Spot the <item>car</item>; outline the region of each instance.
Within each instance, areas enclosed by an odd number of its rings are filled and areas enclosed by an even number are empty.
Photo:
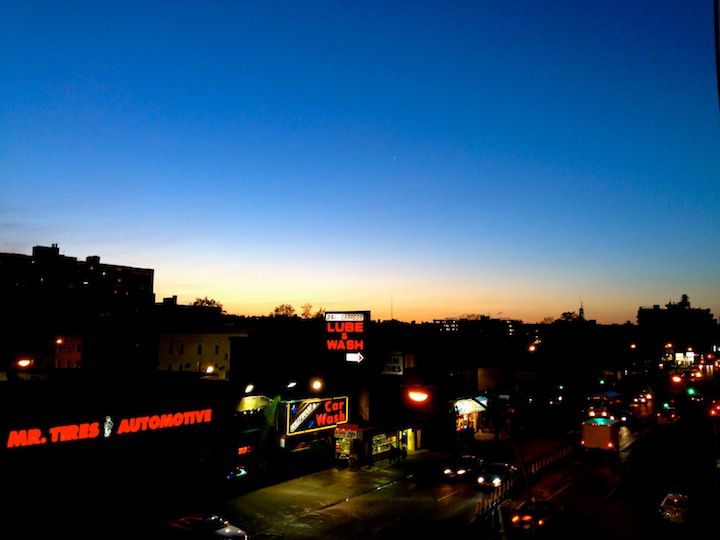
[[[680,524],[686,523],[689,505],[689,499],[686,494],[677,492],[671,492],[666,494],[661,503],[659,509],[660,517],[663,521]]]
[[[720,399],[712,399],[710,404],[708,408],[708,413],[710,417],[716,418],[720,417]]]
[[[631,410],[624,408],[620,407],[616,407],[611,410],[610,418],[618,421],[621,425],[630,426],[635,425],[635,416]]]
[[[171,519],[169,523],[170,529],[177,534],[178,538],[199,539],[213,539],[217,540],[225,538],[229,539],[248,540],[248,534],[242,529],[232,524],[227,520],[216,514],[192,514],[178,517]]]
[[[586,411],[585,416],[589,418],[602,417],[609,417],[613,415],[610,408],[606,406],[590,406]]]
[[[484,488],[497,489],[510,484],[517,471],[517,467],[508,463],[497,462],[491,463],[481,468],[477,477],[477,481],[478,487]]]
[[[679,421],[679,415],[675,407],[669,406],[671,407],[665,407],[659,410],[656,414],[656,423],[660,425],[664,425],[673,424]]]
[[[512,528],[522,530],[534,531],[551,527],[557,519],[562,509],[559,505],[549,500],[533,498],[529,500],[523,500],[516,506],[512,510],[509,515],[509,520]]]
[[[474,455],[462,455],[450,460],[442,465],[440,470],[443,478],[447,480],[470,480],[474,477],[476,478],[484,462],[483,459]]]

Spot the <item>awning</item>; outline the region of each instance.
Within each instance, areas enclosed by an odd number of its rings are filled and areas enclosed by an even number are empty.
[[[486,402],[482,403],[476,398],[464,398],[454,401],[454,407],[458,414],[468,414],[478,412],[483,412],[487,410]]]

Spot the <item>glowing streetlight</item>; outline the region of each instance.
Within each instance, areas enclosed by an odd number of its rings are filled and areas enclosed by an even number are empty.
[[[412,402],[419,403],[423,403],[427,401],[429,397],[429,393],[423,390],[415,389],[407,392],[408,397]]]
[[[29,358],[19,358],[16,363],[17,367],[24,369],[29,368],[33,363],[33,359]]]
[[[315,378],[311,380],[311,384],[310,385],[312,390],[316,392],[319,392],[323,387],[323,382],[320,378]]]

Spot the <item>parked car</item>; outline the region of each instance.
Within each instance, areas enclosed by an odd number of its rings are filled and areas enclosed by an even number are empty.
[[[517,467],[508,463],[503,463],[498,462],[491,463],[481,468],[477,478],[477,483],[479,487],[493,489],[498,489],[509,484],[514,477],[517,471]]]
[[[474,455],[461,455],[441,465],[441,474],[444,479],[449,480],[466,480],[473,481],[477,476],[484,462],[483,459]]]
[[[232,539],[247,540],[248,536],[246,532],[240,528],[232,524],[227,520],[215,514],[193,514],[174,518],[169,522],[169,526],[172,532],[176,534],[177,538],[198,539]]]
[[[659,510],[660,516],[663,521],[681,524],[685,523],[687,520],[689,501],[688,496],[682,493],[668,493],[663,499],[660,505]]]

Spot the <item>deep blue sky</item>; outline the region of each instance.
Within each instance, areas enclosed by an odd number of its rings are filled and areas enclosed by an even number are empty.
[[[329,309],[371,309],[374,318],[425,320],[475,313],[537,321],[585,306],[586,316],[604,323],[634,321],[638,307],[677,301],[687,292],[693,306],[720,312],[720,124],[713,44],[712,1],[341,2],[199,1],[48,2],[0,0],[0,251],[30,254],[32,246],[58,243],[63,254],[80,258],[98,254],[104,262],[154,269],[157,298],[176,294],[183,303],[209,295],[233,313],[264,316],[280,303]]]

